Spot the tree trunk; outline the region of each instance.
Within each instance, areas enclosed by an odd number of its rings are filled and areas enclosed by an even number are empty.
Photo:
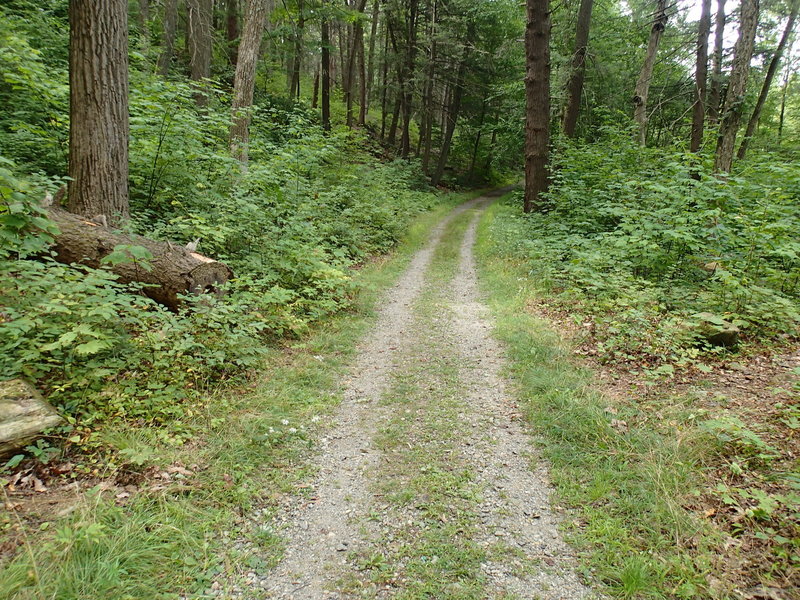
[[[356,75],[356,69],[359,39],[363,40],[363,27],[360,20],[352,26],[352,34],[349,47],[349,52],[347,57],[345,97],[346,109],[346,123],[348,127],[352,128],[354,123],[353,104],[353,99]],[[366,0],[359,0],[356,9],[360,14],[364,12],[366,5]]]
[[[381,103],[381,131],[380,135],[382,142],[385,138],[386,130],[388,81],[388,56],[390,37],[390,25],[385,17],[384,22],[385,35],[382,68]]]
[[[149,0],[139,0],[139,6],[138,21],[141,47],[144,54],[149,50],[150,38],[150,32],[149,23],[150,21]]]
[[[414,83],[413,85],[415,65],[417,40],[416,31],[416,25],[418,10],[418,0],[407,0],[408,6],[408,11],[406,39],[407,43],[405,60],[404,73],[401,83],[402,96],[403,122],[400,154],[406,158],[410,152],[410,125],[412,116]]]
[[[467,70],[467,65],[470,54],[470,43],[474,36],[474,25],[470,23],[467,30],[467,37],[465,43],[463,56],[459,66],[452,97],[452,103],[448,111],[447,122],[441,150],[435,171],[431,179],[431,186],[435,187],[439,184],[443,175],[449,157],[449,153],[453,137],[460,111],[462,98],[465,85],[465,78]]]
[[[572,138],[575,132],[579,112],[585,73],[585,67],[589,36],[591,17],[593,6],[593,0],[581,0],[577,22],[575,48],[572,60],[572,68],[567,88],[567,102],[563,117],[563,129],[566,136]]]
[[[231,152],[246,168],[248,158],[249,128],[251,110],[253,99],[255,77],[260,48],[267,17],[267,8],[265,0],[249,0],[247,5],[241,42],[239,46],[237,66],[234,81],[234,87],[232,107],[233,113],[233,122],[230,134]]]
[[[525,178],[524,212],[531,212],[534,208],[541,209],[543,201],[542,195],[547,191],[549,183],[548,160],[549,156],[550,98],[550,13],[549,0],[527,0],[527,19],[525,36],[526,66],[525,84],[526,98]]]
[[[313,84],[312,99],[312,109],[316,109],[318,106],[319,95],[320,75],[320,69],[318,65],[317,68],[315,68]]]
[[[205,90],[206,85],[201,82],[205,79],[210,78],[211,72],[212,44],[212,0],[187,0],[188,20],[188,39],[190,55],[190,77],[196,84],[195,102],[200,106],[205,106],[208,102],[208,96]]]
[[[392,114],[392,118],[387,139],[387,144],[390,146],[396,146],[396,138],[401,108],[401,96],[399,93],[395,100],[395,106]]]
[[[240,35],[239,24],[239,13],[238,0],[226,0],[226,38],[228,46],[229,58],[230,64],[235,68],[238,60],[238,43]]]
[[[433,99],[435,87],[435,79],[436,73],[435,68],[438,50],[436,37],[437,33],[436,29],[438,12],[438,4],[436,0],[432,3],[429,35],[430,41],[429,61],[424,88],[422,104],[423,121],[420,133],[420,140],[422,148],[422,168],[424,173],[428,175],[432,143],[432,126],[434,117],[433,106]]]
[[[209,292],[217,293],[219,289],[232,275],[231,270],[224,264],[168,242],[155,241],[139,236],[119,233],[98,224],[57,208],[50,208],[48,216],[57,226],[60,232],[54,238],[53,247],[57,261],[67,264],[75,263],[95,268],[102,266],[104,258],[113,252],[118,245],[145,247],[153,257],[146,263],[129,261],[110,265],[111,271],[118,275],[121,283],[139,282],[145,284],[142,288],[143,294],[175,311],[181,304],[180,294],[199,294]]]
[[[110,222],[119,222],[129,216],[128,177],[129,100],[128,95],[128,5],[125,0],[109,0],[102,2],[87,0],[69,0],[70,25],[69,74],[70,84],[69,207],[72,212],[91,217],[103,214]]]
[[[367,110],[368,103],[367,98],[368,91],[367,84],[367,78],[365,60],[365,50],[363,36],[362,34],[357,38],[358,44],[358,60],[359,82],[359,117],[358,122],[360,126],[364,126],[366,122]]]
[[[795,0],[792,4],[790,15],[779,43],[771,60],[753,112],[748,122],[744,138],[741,143],[736,157],[741,161],[745,157],[750,139],[754,134],[760,118],[761,113],[780,62],[789,39],[792,33],[800,4],[800,0]]]
[[[735,45],[733,64],[724,109],[721,120],[716,151],[714,171],[729,173],[732,165],[736,137],[741,119],[754,43],[759,13],[759,0],[742,0],[740,10],[740,26],[739,37]]]
[[[721,103],[722,68],[724,44],[724,28],[726,23],[725,6],[725,0],[717,0],[717,9],[715,21],[715,44],[713,58],[713,69],[711,77],[711,82],[708,101],[708,108],[709,122],[716,125],[719,119],[719,111]]]
[[[165,0],[164,9],[164,35],[162,51],[158,63],[158,70],[162,77],[168,76],[173,57],[177,26],[178,8],[178,4],[177,0]]]
[[[786,66],[784,77],[780,111],[779,117],[778,138],[778,144],[780,144],[782,140],[784,125],[787,94],[792,73],[791,64],[790,61]],[[791,51],[787,54],[791,55]]]
[[[330,131],[331,127],[330,116],[330,46],[329,23],[327,16],[323,15],[321,26],[321,58],[322,62],[321,66],[322,76],[321,90],[322,116],[322,123],[324,131]],[[325,2],[323,1],[323,10],[325,10]]]
[[[702,0],[701,13],[698,30],[696,61],[695,96],[690,145],[690,151],[694,153],[698,152],[702,144],[704,131],[705,105],[708,63],[708,41],[711,23],[711,0]]]
[[[300,95],[300,81],[302,62],[303,46],[303,42],[305,23],[305,9],[303,0],[298,0],[298,19],[296,28],[294,34],[294,50],[289,88],[289,96],[299,99]]]
[[[377,37],[379,16],[380,0],[373,0],[373,8],[369,47],[368,61],[366,79],[366,105],[364,109],[365,117],[369,110],[369,106],[374,80],[375,50],[375,44]]]
[[[637,80],[634,98],[634,119],[638,126],[637,140],[640,145],[645,145],[647,129],[647,99],[659,43],[668,19],[666,12],[667,0],[657,0],[657,7],[649,39],[645,60]]]

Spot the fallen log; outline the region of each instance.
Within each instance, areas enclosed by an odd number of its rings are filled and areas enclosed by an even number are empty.
[[[54,239],[52,248],[58,261],[69,264],[75,263],[95,268],[101,267],[104,258],[108,256],[119,246],[139,246],[145,248],[153,257],[146,261],[115,261],[106,266],[119,277],[121,283],[138,282],[144,284],[142,293],[173,311],[178,309],[181,303],[179,295],[186,294],[220,293],[220,286],[229,280],[234,273],[224,264],[180,246],[168,242],[156,241],[140,236],[121,233],[85,218],[52,206],[48,211],[49,217],[57,226],[60,232]]]
[[[44,430],[55,426],[61,423],[62,419],[52,406],[48,404],[32,386],[21,380],[0,381],[0,457],[23,447]]]

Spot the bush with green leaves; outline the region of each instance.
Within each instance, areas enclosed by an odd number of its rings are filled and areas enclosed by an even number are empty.
[[[639,352],[656,360],[681,360],[693,356],[698,342],[691,320],[703,311],[735,323],[752,336],[768,337],[785,332],[793,333],[800,318],[797,303],[800,293],[800,247],[796,234],[800,225],[800,168],[767,155],[746,167],[746,171],[725,179],[712,176],[706,164],[676,151],[642,148],[631,142],[626,132],[608,133],[609,139],[593,145],[568,145],[557,155],[547,211],[524,216],[520,213],[521,197],[512,198],[509,208],[501,212],[492,228],[502,253],[528,262],[532,278],[540,281],[566,305],[596,322],[606,356],[627,359]]]
[[[109,268],[118,260],[135,260],[147,268],[147,256],[130,247],[118,247],[102,269],[60,264],[50,258],[47,249],[54,228],[37,200],[62,183],[42,176],[19,177],[14,163],[4,158],[0,170],[0,244],[0,307],[0,372],[4,378],[23,377],[35,382],[68,419],[66,440],[90,449],[103,445],[97,429],[109,421],[165,426],[172,438],[184,436],[180,416],[211,386],[256,367],[268,341],[301,333],[317,320],[349,306],[356,290],[350,268],[370,256],[391,250],[413,216],[432,207],[437,200],[420,179],[418,166],[404,161],[383,164],[371,156],[365,139],[344,130],[326,136],[302,105],[274,103],[264,97],[254,120],[250,166],[245,172],[230,155],[227,140],[229,115],[220,99],[219,110],[197,111],[189,85],[144,77],[132,95],[131,184],[132,221],[126,227],[144,235],[182,243],[200,238],[199,251],[229,263],[235,273],[223,300],[204,300],[175,315],[142,296],[135,285],[121,285]]]

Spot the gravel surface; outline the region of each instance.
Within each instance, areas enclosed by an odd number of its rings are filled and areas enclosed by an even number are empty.
[[[411,307],[425,284],[425,272],[434,250],[450,220],[482,200],[474,199],[456,208],[436,226],[427,245],[415,255],[405,273],[387,294],[379,312],[376,325],[361,345],[344,394],[344,399],[334,417],[334,425],[320,442],[319,474],[313,485],[313,502],[287,504],[276,520],[277,532],[287,540],[285,557],[263,582],[269,598],[293,598],[311,600],[339,598],[338,593],[327,590],[347,562],[346,557],[349,552],[358,550],[359,536],[357,519],[367,512],[371,497],[367,477],[368,471],[373,469],[379,456],[371,444],[377,425],[384,417],[379,401],[389,383],[391,368],[397,354],[408,345],[413,316]]]
[[[487,307],[480,300],[473,251],[477,219],[492,198],[484,195],[457,207],[433,231],[428,245],[414,256],[406,272],[385,296],[375,327],[362,343],[348,380],[343,400],[319,444],[315,462],[318,472],[307,497],[288,499],[271,520],[256,513],[249,518],[285,540],[287,550],[279,564],[263,576],[248,572],[246,580],[224,590],[216,583],[217,595],[234,598],[262,598],[328,600],[356,597],[351,593],[337,590],[340,581],[355,572],[351,557],[368,552],[371,544],[394,525],[373,496],[382,458],[373,441],[381,426],[391,418],[392,407],[380,401],[391,384],[393,375],[414,360],[427,361],[414,347],[423,333],[439,345],[426,351],[455,354],[465,395],[457,419],[466,432],[455,459],[476,473],[480,494],[476,543],[483,547],[511,547],[512,552],[487,552],[488,559],[480,567],[486,598],[557,600],[599,598],[574,574],[575,557],[558,532],[559,517],[550,506],[545,468],[537,459],[530,435],[526,434],[502,375],[504,365],[503,350],[492,336]],[[443,292],[442,313],[432,330],[420,331],[413,306],[423,291],[444,283],[426,280],[426,270],[448,222],[461,213],[477,208],[461,245],[459,271]],[[357,597],[392,598],[400,589],[362,589]]]

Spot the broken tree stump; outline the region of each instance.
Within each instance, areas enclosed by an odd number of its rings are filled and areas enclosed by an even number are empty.
[[[0,456],[8,454],[26,445],[44,430],[55,426],[61,423],[62,419],[51,405],[47,403],[33,386],[19,379],[0,382]]]
[[[101,267],[102,259],[111,254],[117,246],[140,246],[146,248],[153,257],[147,263],[152,267],[148,270],[132,261],[108,265],[111,271],[118,275],[121,283],[139,282],[145,284],[142,290],[143,294],[174,311],[178,309],[181,303],[179,296],[183,294],[219,293],[220,286],[229,280],[233,274],[230,268],[222,263],[169,242],[155,241],[141,236],[124,234],[59,208],[51,207],[48,212],[50,218],[57,226],[60,232],[54,239],[53,248],[56,260],[69,264],[75,263],[95,268]]]

